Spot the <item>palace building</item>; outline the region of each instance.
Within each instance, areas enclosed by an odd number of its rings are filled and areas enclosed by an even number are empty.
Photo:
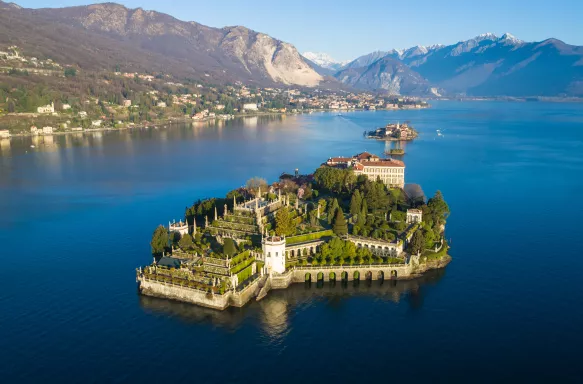
[[[324,165],[335,167],[343,167],[347,168],[351,167],[356,175],[366,175],[372,182],[380,178],[388,187],[394,187],[403,188],[405,183],[405,165],[403,161],[392,159],[383,159],[373,154],[367,152],[363,152],[351,158],[345,157],[330,158]]]

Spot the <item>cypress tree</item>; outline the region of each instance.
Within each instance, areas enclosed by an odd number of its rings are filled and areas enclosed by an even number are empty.
[[[350,206],[350,212],[352,215],[356,215],[360,212],[362,203],[362,199],[359,190],[357,189],[353,194],[351,199]]]
[[[335,198],[330,205],[328,209],[327,217],[328,221],[328,224],[332,225],[334,218],[338,209],[339,209],[339,205],[337,199]]]
[[[335,215],[333,230],[335,234],[339,236],[348,234],[348,226],[341,208],[338,208],[336,212],[336,217]]]

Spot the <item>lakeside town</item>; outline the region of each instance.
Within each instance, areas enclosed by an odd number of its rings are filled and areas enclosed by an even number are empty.
[[[16,135],[48,135],[62,133],[149,126],[188,121],[227,120],[237,117],[264,114],[281,114],[312,113],[318,111],[378,110],[420,109],[429,107],[428,102],[412,97],[395,97],[364,92],[350,92],[342,90],[261,87],[247,86],[240,82],[228,85],[215,85],[176,79],[168,74],[123,72],[116,67],[109,71],[85,72],[76,67],[48,59],[43,60],[25,55],[15,45],[0,50],[0,138],[6,139]]]
[[[231,191],[223,198],[214,198],[198,201],[188,208],[181,219],[156,228],[152,236],[151,245],[154,262],[135,270],[138,289],[144,295],[181,301],[221,310],[231,306],[243,306],[251,300],[261,300],[273,289],[284,289],[295,283],[350,282],[415,278],[429,270],[443,268],[449,263],[448,246],[444,233],[449,208],[439,190],[428,200],[419,185],[405,183],[405,162],[364,152],[350,157],[329,158],[312,174],[300,174],[298,169],[292,174],[282,174],[278,181],[270,184],[258,177],[248,180],[245,186]]]

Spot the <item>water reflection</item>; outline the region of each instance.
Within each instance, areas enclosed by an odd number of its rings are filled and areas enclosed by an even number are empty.
[[[384,301],[388,306],[405,302],[414,312],[421,309],[427,295],[435,284],[439,283],[445,275],[445,269],[431,271],[418,279],[398,281],[391,280],[383,281],[336,282],[319,284],[314,283],[294,284],[284,290],[272,290],[265,299],[258,302],[252,301],[242,308],[229,308],[224,311],[220,311],[180,302],[138,295],[140,305],[146,312],[174,317],[186,322],[198,324],[210,324],[235,330],[248,318],[257,318],[270,343],[276,343],[285,338],[290,328],[290,315],[321,302],[326,306],[332,308],[342,306],[351,298],[356,297],[372,298],[376,301]]]
[[[195,121],[191,123],[182,123],[170,124],[159,127],[145,127],[114,131],[114,130],[79,132],[64,134],[29,136],[19,136],[0,140],[0,157],[43,151],[51,152],[60,149],[75,147],[93,147],[100,148],[106,145],[119,142],[123,143],[128,151],[132,154],[134,142],[146,140],[155,141],[163,144],[170,141],[177,140],[210,138],[222,138],[227,131],[236,129],[242,131],[243,136],[251,134],[253,138],[259,134],[260,128],[265,128],[265,133],[270,132],[276,133],[280,130],[292,130],[297,127],[302,116],[294,116],[287,120],[285,125],[281,124],[287,117],[275,115],[267,115],[239,118],[228,120]]]
[[[0,153],[3,155],[10,155],[11,151],[11,143],[10,139],[0,139]]]

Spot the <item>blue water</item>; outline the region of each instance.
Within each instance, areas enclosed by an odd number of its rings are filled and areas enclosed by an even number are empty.
[[[582,357],[583,333],[582,243],[583,183],[583,104],[476,102],[438,102],[431,110],[300,115],[281,118],[251,118],[227,123],[46,138],[18,138],[0,143],[0,346],[0,376],[3,382],[177,382],[224,382],[377,381],[451,382],[498,381],[580,381],[583,377]],[[297,285],[286,291],[273,291],[261,302],[222,312],[137,295],[134,268],[150,262],[149,242],[154,226],[182,216],[184,208],[198,198],[220,195],[257,175],[273,181],[284,171],[309,172],[330,156],[349,155],[366,150],[380,154],[386,144],[362,138],[362,132],[393,121],[408,120],[422,133],[417,141],[406,144],[406,181],[421,184],[427,196],[441,189],[452,210],[447,229],[453,261],[447,268],[415,281],[315,287]]]

